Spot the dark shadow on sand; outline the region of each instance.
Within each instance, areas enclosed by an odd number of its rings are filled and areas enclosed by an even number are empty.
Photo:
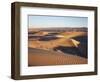
[[[54,48],[55,51],[59,50],[63,52],[64,53],[69,54],[67,53],[71,54],[76,55],[81,57],[88,58],[87,49],[88,49],[87,46],[88,41],[87,40],[87,36],[82,36],[78,37],[72,38],[80,42],[81,43],[77,46],[79,47],[71,47],[59,46]]]

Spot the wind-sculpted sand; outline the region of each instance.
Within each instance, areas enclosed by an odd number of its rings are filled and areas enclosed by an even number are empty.
[[[73,64],[86,64],[87,63],[87,59],[77,56],[75,56],[71,54],[65,54],[61,52],[57,52],[53,51],[43,50],[39,49],[29,48],[29,50],[28,55],[29,53],[28,60],[29,66],[38,66],[53,65],[62,65],[66,64],[64,65]]]
[[[29,39],[28,43],[29,47],[43,49],[53,49],[54,47],[61,46],[66,46],[71,47],[75,46],[72,41],[72,37],[81,36],[87,35],[86,34],[86,32],[65,32],[67,33],[63,33],[59,34],[65,36],[63,37],[55,40],[45,41],[34,40],[30,39],[32,40]],[[76,42],[78,42],[77,40]]]
[[[53,33],[51,32],[47,32],[35,30],[35,32],[36,33],[32,34],[33,32],[31,29],[31,34],[29,34],[28,45],[28,65],[31,66],[38,66],[53,65],[60,65],[75,64],[87,64],[87,58],[87,54],[82,53],[85,51],[81,52],[77,50],[80,50],[81,48],[81,44],[84,46],[82,47],[87,46],[82,44],[80,40],[80,37],[84,37],[84,36],[86,37],[87,36],[87,32],[83,32],[82,30],[82,32],[78,31],[77,33],[77,31],[73,32],[55,32],[55,33],[53,37],[53,39],[48,40],[50,39],[48,37],[52,38],[51,34],[53,34],[54,32]],[[78,38],[79,36],[79,40],[73,38],[77,38],[76,37]],[[80,44],[80,49],[78,49],[79,47]],[[84,57],[85,55],[86,57]]]

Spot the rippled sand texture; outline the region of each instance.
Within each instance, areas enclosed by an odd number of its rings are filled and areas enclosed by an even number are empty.
[[[75,64],[86,64],[87,63],[87,59],[77,56],[75,56],[71,54],[64,54],[61,52],[57,52],[51,51],[41,50],[29,48],[29,53],[28,60],[29,66],[36,66],[51,65],[60,65]]]
[[[89,63],[87,61],[88,56],[87,55],[87,32],[82,31],[81,33],[81,31],[65,32],[58,32],[38,31],[38,30],[34,32],[35,31],[31,29],[31,34],[29,30],[28,45],[28,65],[31,66],[39,66],[56,65],[60,65],[77,64],[85,64]],[[54,34],[53,38],[50,34],[52,33],[56,33],[58,34]]]

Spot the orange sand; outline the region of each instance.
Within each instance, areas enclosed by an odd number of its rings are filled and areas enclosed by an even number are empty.
[[[53,65],[60,65],[75,64],[86,64],[87,63],[87,59],[77,56],[72,55],[70,54],[66,54],[59,52],[52,51],[48,51],[44,50],[46,51],[42,50],[38,50],[34,51],[34,49],[32,50],[33,49],[29,49],[29,51],[28,55],[29,53],[28,58],[28,62],[29,66],[38,66]]]

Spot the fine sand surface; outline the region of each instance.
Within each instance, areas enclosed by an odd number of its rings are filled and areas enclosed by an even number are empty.
[[[64,37],[58,39],[47,41],[42,41],[36,40],[38,39],[33,40],[29,38],[28,43],[28,47],[36,48],[41,49],[53,49],[54,47],[61,46],[74,47],[75,46],[72,41],[72,37],[74,37],[78,36],[76,37],[81,36],[85,36],[88,34],[85,32],[66,32],[58,34],[64,36]],[[78,42],[77,39],[76,42]],[[77,46],[79,43],[76,45]],[[39,33],[39,35],[40,35],[40,34]],[[42,35],[42,34],[41,33],[41,35]],[[74,39],[73,38],[73,40],[74,40]]]
[[[87,45],[85,44],[87,40],[87,32],[81,31],[77,31],[67,32],[69,31],[63,32],[64,31],[60,32],[44,31],[34,30],[36,31],[32,30],[29,30],[28,45],[28,65],[31,66],[39,66],[56,65],[61,65],[82,64],[86,64],[88,63],[87,58],[87,53],[83,53],[86,52],[86,47]],[[50,37],[52,37],[55,39],[50,39]],[[56,33],[53,35],[51,34]]]
[[[32,41],[32,40],[30,40],[28,41],[28,46],[32,48],[44,49],[47,50],[47,49],[52,49],[58,46],[67,46],[67,47],[74,47],[75,45],[72,41],[72,39],[63,39],[63,38],[62,39],[52,40],[52,41]],[[77,41],[77,42],[79,42]],[[78,44],[79,44],[79,43]]]
[[[53,65],[61,65],[76,64],[87,64],[87,59],[82,57],[70,54],[65,54],[61,52],[57,52],[50,50],[52,51],[48,50],[45,50],[32,48],[28,48],[28,65],[31,66],[38,66]]]

